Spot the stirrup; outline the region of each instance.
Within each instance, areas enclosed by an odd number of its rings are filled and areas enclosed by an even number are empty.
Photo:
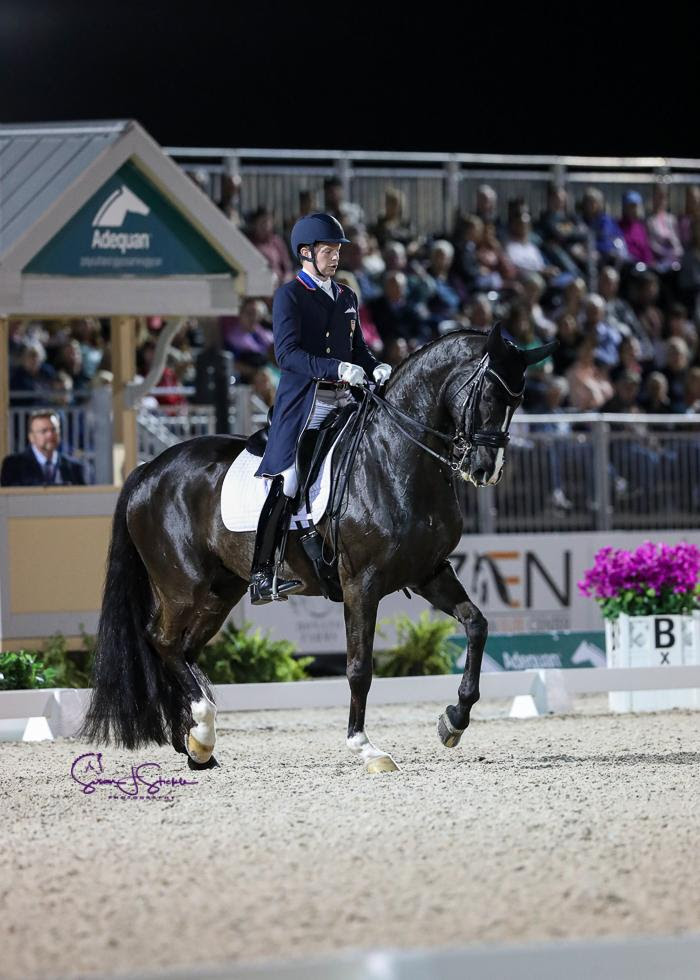
[[[278,578],[277,569],[269,569],[258,572],[253,575],[249,588],[252,605],[261,605],[273,601],[287,601],[288,595],[303,590],[303,583],[298,580],[286,580]]]

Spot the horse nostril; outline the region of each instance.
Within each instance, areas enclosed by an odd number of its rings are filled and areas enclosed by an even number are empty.
[[[481,468],[474,471],[473,476],[474,480],[477,484],[481,484],[485,483],[486,471],[482,468]]]

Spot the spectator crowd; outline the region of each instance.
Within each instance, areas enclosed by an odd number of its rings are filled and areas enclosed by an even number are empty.
[[[543,413],[567,409],[580,411],[682,413],[700,408],[700,354],[698,347],[700,275],[700,187],[687,186],[683,214],[670,213],[666,183],[654,183],[647,215],[640,193],[631,189],[623,195],[621,214],[613,215],[600,189],[589,187],[574,204],[564,186],[550,186],[544,211],[533,215],[523,196],[499,203],[495,189],[485,184],[478,188],[472,213],[458,213],[452,227],[419,238],[412,230],[403,193],[391,187],[386,190],[383,211],[374,222],[367,221],[359,204],[345,200],[341,180],[329,178],[316,208],[333,213],[341,222],[351,243],[342,248],[338,278],[358,292],[363,335],[378,357],[394,366],[423,344],[461,326],[487,332],[497,319],[510,339],[527,349],[557,337],[560,345],[552,359],[527,371],[524,411]],[[249,378],[258,370],[271,370],[271,388],[275,380],[269,305],[264,298],[250,298],[238,316],[225,321],[223,339]],[[271,212],[259,208],[244,227],[267,260],[279,283],[289,280],[297,270],[285,243],[289,226],[276,229]],[[299,215],[316,209],[309,192],[301,193]]]
[[[682,214],[669,210],[667,183],[653,183],[647,211],[638,191],[625,191],[620,214],[613,214],[601,190],[589,186],[575,202],[564,186],[551,185],[543,212],[533,214],[524,196],[501,202],[491,185],[479,186],[471,211],[457,214],[451,228],[438,228],[429,236],[416,235],[403,192],[390,186],[385,190],[383,210],[375,220],[368,220],[359,205],[345,198],[341,180],[328,178],[317,198],[306,190],[300,194],[298,212],[286,225],[266,207],[241,216],[236,181],[227,179],[219,206],[245,233],[267,261],[278,284],[293,278],[298,266],[287,245],[289,229],[299,215],[325,209],[340,219],[350,243],[342,248],[337,278],[358,293],[364,337],[379,359],[395,366],[420,346],[452,330],[467,327],[486,332],[498,319],[508,339],[527,349],[556,337],[560,343],[552,358],[528,369],[523,407],[526,412],[599,411],[621,413],[686,413],[700,410],[700,187],[687,186]],[[18,321],[10,325],[11,404],[29,409],[46,404],[64,407],[80,404],[94,386],[111,382],[109,321],[87,319],[60,322]],[[164,411],[179,412],[188,400],[177,386],[194,384],[197,352],[213,338],[232,354],[234,379],[251,385],[261,407],[273,404],[277,379],[271,325],[271,296],[245,298],[238,314],[210,324],[188,320],[174,341],[159,386],[173,390],[153,396]],[[148,374],[162,320],[153,316],[139,321],[137,368],[140,376]]]

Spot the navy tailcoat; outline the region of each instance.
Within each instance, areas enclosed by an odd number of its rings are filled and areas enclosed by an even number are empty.
[[[256,474],[260,477],[280,474],[295,462],[298,439],[304,429],[312,411],[316,389],[316,380],[337,381],[340,361],[359,364],[370,378],[378,362],[365,344],[359,319],[357,296],[349,287],[332,282],[335,301],[302,270],[295,279],[279,287],[273,300],[273,327],[275,356],[281,371],[267,447]]]

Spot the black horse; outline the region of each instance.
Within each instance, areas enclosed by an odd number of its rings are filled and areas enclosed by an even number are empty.
[[[422,347],[397,368],[368,419],[349,478],[347,500],[338,528],[339,576],[342,588],[347,638],[347,675],[351,691],[347,746],[374,772],[397,768],[390,756],[374,746],[365,733],[365,708],[372,677],[372,654],[378,604],[383,596],[408,587],[465,626],[469,655],[455,705],[449,706],[438,721],[439,737],[447,747],[455,746],[469,723],[471,706],[479,699],[479,676],[488,623],[462,587],[448,559],[461,538],[462,520],[454,483],[457,473],[479,488],[500,480],[510,420],[523,395],[525,367],[546,357],[557,343],[524,352],[505,340],[496,326],[488,336],[472,331],[456,331]],[[114,741],[128,748],[171,741],[176,750],[187,753],[192,768],[214,766],[215,710],[210,686],[196,663],[197,655],[247,590],[255,534],[229,532],[221,521],[220,494],[225,474],[246,443],[242,437],[200,437],[171,448],[128,476],[116,505],[93,675],[93,694],[81,735],[91,741]],[[289,538],[283,575],[303,580],[305,595],[321,594],[312,566],[293,531]]]

